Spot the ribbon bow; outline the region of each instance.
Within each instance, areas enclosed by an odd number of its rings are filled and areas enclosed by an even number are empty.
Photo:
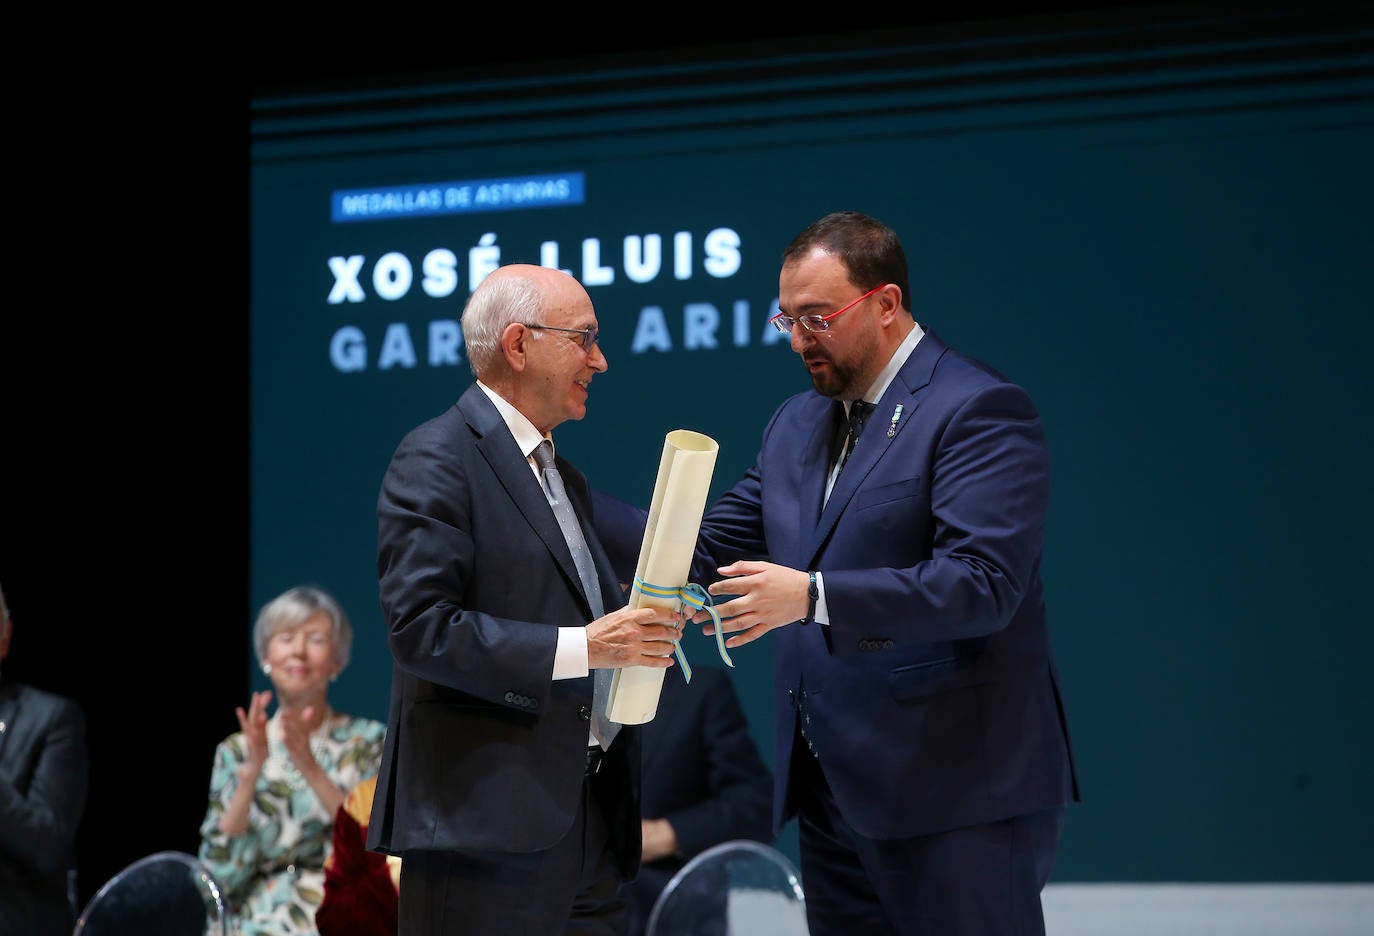
[[[719,655],[727,666],[733,667],[733,663],[724,644],[719,613],[714,609],[712,596],[698,583],[690,583],[675,587],[668,587],[646,583],[636,575],[632,588],[649,597],[675,599],[694,609],[707,611],[714,623],[714,632]],[[690,682],[692,671],[678,640],[673,642],[675,655],[684,674],[685,681]]]

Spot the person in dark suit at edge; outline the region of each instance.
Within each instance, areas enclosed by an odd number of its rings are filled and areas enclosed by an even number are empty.
[[[593,671],[631,666],[668,667],[683,618],[664,607],[629,609],[592,526],[588,483],[570,463],[552,456],[552,430],[566,420],[585,417],[591,380],[608,369],[592,301],[580,283],[562,271],[522,263],[499,267],[476,286],[461,315],[463,338],[475,381],[452,407],[410,431],[400,442],[383,477],[377,505],[379,594],[394,663],[386,740],[368,831],[368,849],[400,857],[399,932],[404,935],[528,933],[624,934],[628,920],[620,884],[636,875],[641,854],[639,726],[602,726],[594,715]],[[580,573],[574,552],[590,557],[595,569]]]
[[[89,760],[84,711],[77,701],[0,677],[0,933],[30,936],[70,936],[76,920],[71,874],[76,870],[75,840],[85,809],[89,780]],[[4,595],[0,589],[0,663],[8,656],[14,627]]]
[[[692,577],[725,599],[715,606],[730,649],[772,633],[775,665],[774,829],[795,817],[810,936],[893,933],[912,936],[1043,936],[1041,894],[1054,866],[1067,804],[1080,798],[1040,575],[1051,479],[1047,442],[1028,392],[992,368],[952,348],[912,314],[906,255],[894,230],[872,217],[845,210],[824,216],[799,233],[783,252],[776,325],[806,366],[813,388],[785,399],[766,424],[754,465],[704,514]],[[642,529],[644,512],[598,492],[598,529],[621,564]],[[715,626],[703,608],[692,616],[709,635]]]

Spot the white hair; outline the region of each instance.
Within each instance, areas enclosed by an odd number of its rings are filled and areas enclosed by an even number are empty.
[[[539,322],[543,299],[540,289],[528,276],[503,275],[485,278],[468,299],[460,320],[464,344],[472,373],[480,379],[491,371],[501,357],[501,335],[507,325],[514,322],[529,325]]]
[[[290,589],[268,602],[259,613],[254,626],[254,646],[261,664],[267,659],[267,646],[272,636],[282,630],[299,625],[317,611],[324,611],[331,621],[335,657],[341,671],[349,663],[353,633],[349,618],[335,599],[323,589],[309,586],[299,586]]]

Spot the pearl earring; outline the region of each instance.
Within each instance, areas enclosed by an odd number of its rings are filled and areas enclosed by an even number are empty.
[[[261,668],[263,675],[270,676],[272,668],[270,663],[264,663]]]

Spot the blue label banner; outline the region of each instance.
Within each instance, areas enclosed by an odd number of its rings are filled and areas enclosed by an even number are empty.
[[[512,177],[335,191],[331,195],[331,218],[334,223],[371,221],[581,205],[585,197],[584,173],[570,172],[545,175]]]

